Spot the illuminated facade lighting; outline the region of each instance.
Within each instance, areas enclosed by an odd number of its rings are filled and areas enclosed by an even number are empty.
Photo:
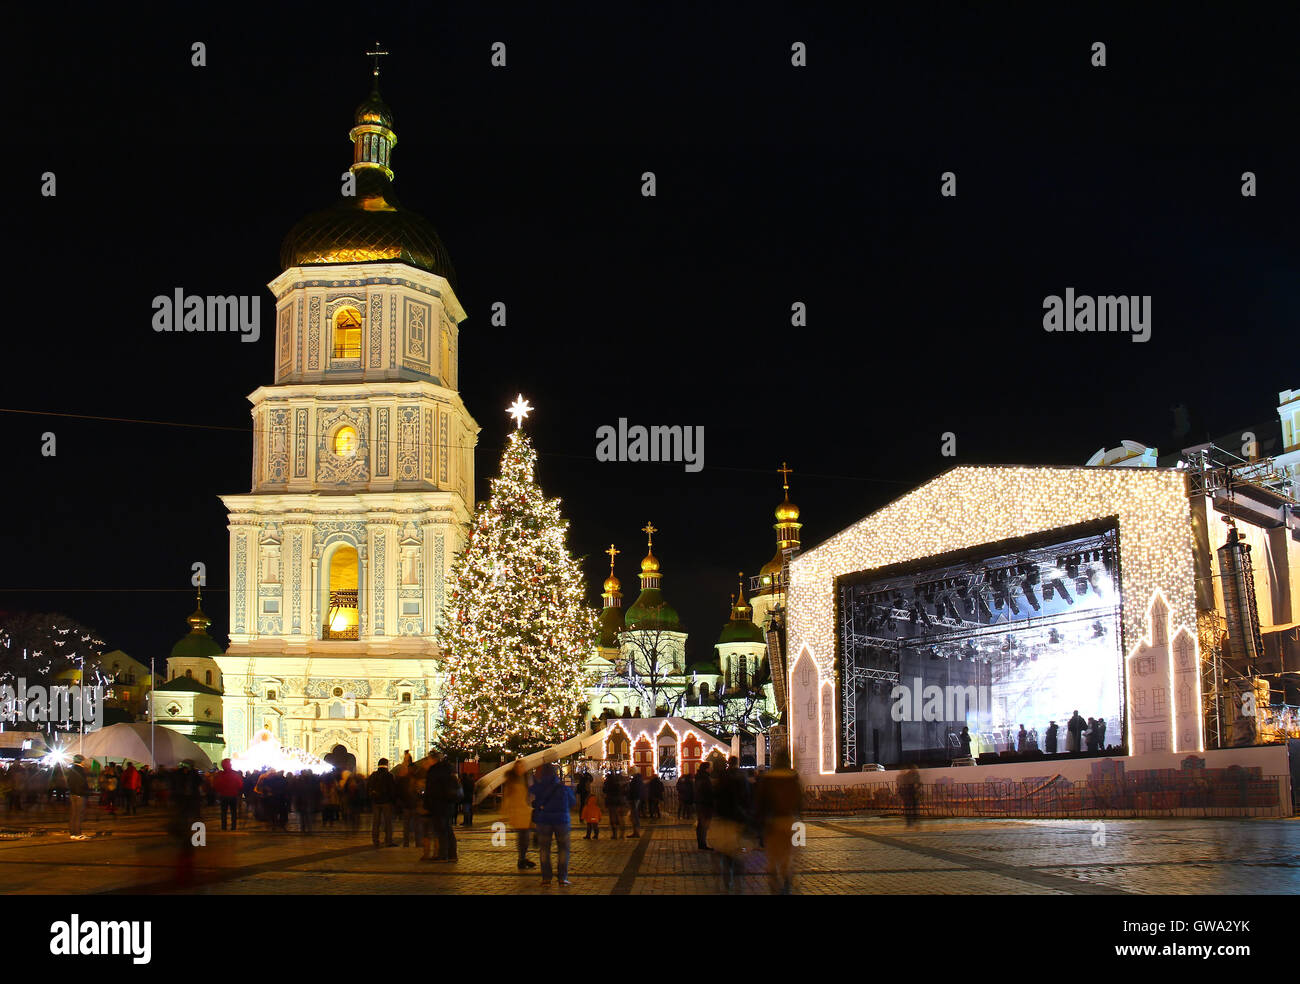
[[[1100,520],[1114,519],[1119,529],[1118,577],[1122,603],[1122,652],[1131,653],[1148,634],[1148,608],[1159,595],[1167,611],[1167,639],[1183,639],[1197,672],[1197,697],[1189,720],[1171,720],[1171,751],[1202,748],[1192,531],[1186,474],[1179,470],[1081,467],[958,467],[946,472],[793,559],[790,564],[788,651],[796,657],[790,673],[792,755],[804,774],[833,774],[837,761],[835,583],[842,576]],[[816,671],[814,686],[799,686],[800,670],[806,659]],[[809,741],[815,728],[818,748],[815,757]]]

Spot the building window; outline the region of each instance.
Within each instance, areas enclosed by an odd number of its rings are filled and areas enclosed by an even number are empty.
[[[355,457],[359,442],[357,431],[351,426],[342,426],[335,432],[332,444],[334,454],[341,457]]]
[[[333,359],[359,359],[361,352],[361,315],[355,308],[345,307],[335,314],[334,330]]]
[[[205,672],[205,684],[211,687],[212,683],[212,674],[210,670]]]
[[[412,696],[410,692],[403,692],[401,696],[401,703],[411,703],[412,699]]]
[[[359,594],[358,589],[359,567],[357,550],[350,546],[340,546],[331,556],[328,575],[329,583],[328,611],[322,630],[322,639],[359,639]]]
[[[332,693],[334,697],[342,697],[344,693],[342,687],[334,687]]]
[[[186,669],[185,674],[187,678],[191,678],[191,680],[193,675],[192,673],[192,669]]]
[[[277,690],[268,690],[266,698],[269,701],[277,701]]]

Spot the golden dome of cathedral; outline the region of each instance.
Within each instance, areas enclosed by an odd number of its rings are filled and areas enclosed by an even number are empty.
[[[798,507],[787,499],[776,507],[775,516],[778,522],[793,522],[798,520],[800,515]]]
[[[290,230],[281,247],[280,258],[282,269],[300,266],[378,262],[399,262],[434,273],[454,282],[454,272],[449,255],[432,225],[418,214],[400,206],[392,191],[391,155],[397,141],[391,112],[379,96],[377,85],[357,110],[350,136],[354,143],[354,162],[350,168],[355,179],[354,195],[343,195],[333,206],[307,216]]]

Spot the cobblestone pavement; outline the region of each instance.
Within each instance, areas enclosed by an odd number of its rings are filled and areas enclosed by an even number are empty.
[[[418,848],[374,849],[367,830],[272,833],[252,821],[236,832],[220,832],[218,820],[208,812],[207,846],[195,848],[193,882],[185,887],[177,881],[177,852],[163,833],[164,817],[156,812],[116,820],[96,814],[87,824],[88,841],[70,841],[64,816],[48,813],[0,815],[0,893],[183,892],[197,894],[573,894],[706,894],[722,892],[717,855],[696,850],[693,826],[667,819],[643,822],[641,839],[611,840],[606,825],[597,841],[583,840],[583,828],[575,825],[569,887],[542,887],[539,872],[516,870],[513,835],[494,847],[490,815],[479,815],[472,829],[457,828],[460,860],[454,864],[420,864]],[[1081,821],[935,820],[908,828],[897,818],[809,818],[805,846],[798,847],[795,894],[1300,894],[1300,820],[1133,820]],[[769,892],[765,854],[750,841],[736,892]]]

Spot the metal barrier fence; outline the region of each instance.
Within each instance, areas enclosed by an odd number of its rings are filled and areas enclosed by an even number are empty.
[[[1245,776],[1233,782],[1198,785],[1191,783],[1145,783],[1101,782],[1075,783],[1062,779],[933,784],[920,786],[917,805],[919,816],[933,818],[1116,818],[1148,816],[1231,817],[1248,816],[1285,817],[1294,815],[1290,775],[1257,777]],[[812,785],[805,787],[804,810],[806,814],[866,813],[901,814],[905,807],[895,782],[857,785]]]

